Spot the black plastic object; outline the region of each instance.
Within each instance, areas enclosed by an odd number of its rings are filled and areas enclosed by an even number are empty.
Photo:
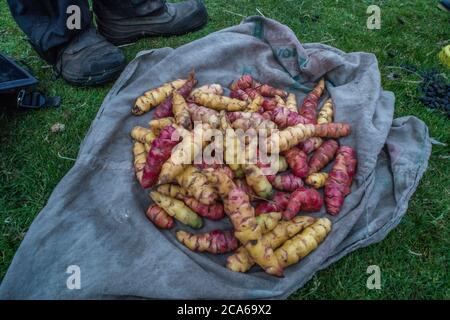
[[[39,91],[35,90],[34,87],[38,84],[38,80],[33,75],[7,56],[0,53],[0,94],[2,106],[11,107],[15,107],[23,109],[38,109],[46,107],[58,107],[60,104],[60,97],[48,97]]]
[[[26,70],[20,66],[6,55],[0,54],[0,93],[11,93],[19,90],[24,88],[33,86],[37,84],[38,80]]]

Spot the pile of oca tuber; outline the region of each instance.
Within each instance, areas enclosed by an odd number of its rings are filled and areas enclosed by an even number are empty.
[[[334,122],[335,106],[331,97],[325,97],[325,82],[322,78],[300,103],[294,93],[255,80],[251,75],[245,74],[225,88],[218,84],[206,84],[199,86],[193,71],[186,79],[177,79],[149,90],[137,99],[131,111],[137,117],[152,111],[149,122],[133,128],[132,133],[135,176],[141,187],[148,190],[151,202],[145,214],[156,227],[162,229],[179,228],[175,233],[178,241],[190,250],[207,254],[229,254],[225,267],[234,272],[246,272],[257,265],[268,274],[282,278],[284,268],[295,264],[318,248],[332,230],[332,219],[325,216],[325,212],[332,216],[338,215],[345,205],[345,198],[350,194],[357,163],[355,149],[340,143],[339,139],[351,135],[350,124]],[[206,221],[216,221],[229,219],[227,230],[195,231],[204,227]],[[322,211],[322,217],[318,218],[304,214]]]

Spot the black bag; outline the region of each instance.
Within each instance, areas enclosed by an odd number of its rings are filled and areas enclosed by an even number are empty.
[[[60,97],[47,97],[39,91],[34,89],[38,83],[38,80],[29,72],[7,56],[0,53],[0,102],[2,106],[32,109],[37,109],[45,107],[58,107],[60,104]]]

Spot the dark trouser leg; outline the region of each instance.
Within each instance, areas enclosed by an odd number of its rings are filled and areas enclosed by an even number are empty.
[[[94,0],[94,5],[93,3],[95,13],[99,16],[106,15],[109,17],[130,18],[142,16],[146,16],[158,11],[164,6],[165,0]]]
[[[62,48],[69,43],[74,36],[91,25],[91,17],[87,0],[8,0],[8,2],[12,15],[19,26],[24,32],[35,49],[43,59],[52,64],[56,63],[58,49]],[[70,30],[67,26],[67,19],[72,15],[67,13],[67,8],[72,5],[79,6],[81,13],[81,29]]]

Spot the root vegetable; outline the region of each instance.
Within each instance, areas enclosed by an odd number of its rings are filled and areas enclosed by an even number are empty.
[[[324,79],[320,79],[319,83],[313,90],[313,91],[308,94],[304,100],[299,110],[299,114],[308,119],[312,125],[317,123],[317,110],[318,102],[323,93],[325,86]]]
[[[271,98],[265,98],[262,104],[262,108],[267,112],[273,111],[274,109],[278,107],[277,101]]]
[[[258,216],[262,214],[273,212],[282,211],[278,205],[274,202],[261,202],[256,206],[255,211],[255,215]]]
[[[252,189],[244,179],[235,179],[234,181],[237,187],[242,189],[246,193],[248,194],[251,201],[255,200],[257,196],[253,189]]]
[[[261,130],[265,130],[267,131],[267,135],[270,135],[272,131],[276,129],[277,127],[275,123],[262,117],[258,114],[254,112],[255,116],[254,117],[248,118],[244,118],[238,119],[232,123],[232,127],[237,130],[237,129],[241,129],[245,132],[250,129],[253,129],[258,131]]]
[[[277,172],[283,172],[288,170],[288,165],[287,161],[285,157],[280,155],[278,158],[277,167],[278,168]]]
[[[315,222],[314,217],[300,216],[288,221],[282,221],[271,231],[263,235],[263,239],[273,250],[279,247],[289,239],[297,234]],[[236,272],[247,272],[254,265],[254,261],[248,252],[242,245],[234,254],[228,257],[227,262],[227,268]]]
[[[224,203],[224,207],[225,211],[233,225],[235,230],[235,235],[246,248],[249,252],[253,260],[264,269],[267,273],[278,276],[282,276],[283,270],[279,267],[278,262],[275,258],[272,249],[260,239],[262,238],[261,228],[256,221],[254,209],[250,203],[249,197],[244,190],[238,188],[227,174],[222,171],[208,169],[208,174],[211,180],[215,180],[217,189]]]
[[[173,111],[173,107],[172,98],[171,96],[167,98],[160,104],[160,105],[156,107],[154,112],[153,115],[153,119],[159,119],[169,117],[174,117]]]
[[[180,175],[176,176],[176,181],[181,187],[187,191],[188,195],[192,196],[203,204],[208,205],[214,204],[217,200],[218,196],[213,187],[209,185],[207,177],[198,169],[192,165],[188,165]]]
[[[134,166],[135,174],[137,179],[141,184],[143,173],[143,171],[146,164],[147,153],[145,150],[145,145],[139,142],[135,142],[133,147],[134,161]]]
[[[151,130],[143,127],[137,126],[132,129],[131,133],[131,137],[136,141],[140,142],[144,144],[151,144],[153,140],[155,140],[156,136]]]
[[[256,216],[257,216],[263,213],[277,212],[281,212],[285,210],[289,202],[290,196],[291,195],[285,192],[277,191],[273,194],[272,200],[269,202],[263,202],[257,205],[256,209],[255,207],[255,212]]]
[[[299,124],[285,129],[278,132],[272,133],[267,142],[267,148],[268,152],[273,152],[278,149],[279,153],[287,150],[311,137],[332,138],[338,138],[350,135],[350,125],[343,123],[331,123],[329,124],[317,125],[305,124],[307,125]]]
[[[149,122],[150,129],[155,135],[159,135],[162,129],[175,123],[175,118],[169,117],[166,118],[154,119]]]
[[[278,95],[277,94],[274,98],[274,99],[279,107],[283,107],[286,108],[286,103],[283,99],[283,98]]]
[[[185,204],[202,217],[212,220],[220,220],[224,218],[225,214],[223,205],[220,203],[214,203],[210,205],[206,205],[202,203],[196,199],[192,197],[184,197],[184,200]]]
[[[286,108],[293,112],[298,113],[298,111],[296,95],[292,93],[289,93],[286,100]]]
[[[276,107],[271,113],[271,120],[277,125],[279,129],[285,129],[283,128],[294,126],[298,124],[306,124],[310,123],[310,121],[296,112],[292,111],[287,108],[283,107]]]
[[[303,151],[296,147],[293,147],[285,152],[284,155],[289,166],[292,170],[293,174],[298,177],[303,178],[307,177],[309,169],[308,163],[308,159],[307,154]]]
[[[258,241],[251,241],[245,244],[244,246],[253,261],[254,261],[267,273],[279,277],[283,277],[283,269],[281,268],[277,258],[276,257],[273,250],[270,246],[270,244],[261,237]]]
[[[333,103],[331,99],[328,99],[325,103],[321,110],[320,110],[317,121],[317,124],[324,124],[333,122]]]
[[[154,191],[150,193],[151,199],[161,208],[163,209],[171,216],[182,223],[192,227],[193,228],[201,228],[203,224],[202,218],[184,204],[182,201],[162,195],[158,192]]]
[[[194,95],[199,93],[199,92],[203,93],[219,95],[223,95],[223,89],[221,85],[219,84],[211,84],[207,85],[204,85],[198,88],[194,89],[191,93],[189,97],[191,97]]]
[[[244,101],[239,100],[224,96],[209,93],[205,93],[200,91],[193,94],[192,99],[196,104],[204,106],[215,110],[238,111],[244,111],[247,107],[248,103]]]
[[[244,74],[237,80],[230,85],[230,89],[234,91],[239,90],[244,90],[250,88],[252,88],[254,85],[254,81],[251,75],[245,74]]]
[[[261,85],[260,85],[255,88],[258,92],[260,94],[263,96],[268,97],[274,97],[278,96],[282,98],[286,98],[287,96],[287,92],[283,91],[283,90],[275,88],[267,84],[263,84]]]
[[[170,184],[165,184],[157,187],[156,190],[158,192],[165,196],[173,198],[180,200],[184,200],[188,195],[187,190],[181,187],[181,186]]]
[[[230,123],[231,122],[232,123],[239,119],[245,119],[258,118],[262,120],[265,118],[260,114],[259,113],[245,112],[241,112],[237,111],[239,112],[228,112],[226,115]]]
[[[181,127],[177,127],[177,133],[182,137],[182,141],[173,149],[169,159],[162,166],[158,181],[158,184],[164,184],[173,182],[176,176],[178,176],[185,169],[186,165],[192,164],[194,160],[200,153],[203,149],[203,145],[205,142],[201,139],[195,139],[194,136],[201,137],[205,137],[205,130],[208,130],[208,126],[196,126],[192,132],[190,132]]]
[[[259,167],[255,165],[245,165],[244,168],[246,179],[247,184],[252,188],[259,197],[266,198],[270,197],[272,193],[272,185]]]
[[[173,136],[175,132],[175,128],[171,126],[167,126],[162,130],[157,138],[152,142],[150,150],[147,157],[146,164],[144,167],[143,174],[141,181],[141,187],[148,188],[154,185],[157,180],[163,165],[171,156],[171,153],[175,146],[179,143]]]
[[[174,222],[173,218],[169,215],[163,209],[158,206],[154,204],[150,205],[146,213],[147,218],[155,224],[158,228],[165,229],[169,229],[173,227],[174,223]]]
[[[264,99],[261,95],[257,94],[251,101],[248,106],[246,110],[248,112],[258,112],[262,106],[263,101],[264,103]]]
[[[245,155],[245,151],[244,146],[240,139],[232,127],[228,120],[224,111],[220,112],[220,127],[224,136],[223,139],[224,139],[223,143],[225,151],[224,158],[226,164],[235,172],[240,169],[241,165],[245,159],[242,155]]]
[[[322,145],[323,141],[323,139],[318,137],[312,137],[302,142],[298,145],[298,149],[299,148],[305,152],[307,154],[308,154],[314,151]]]
[[[220,197],[223,199],[227,198],[229,194],[236,186],[226,169],[222,168],[218,168],[216,169],[205,169],[203,172],[208,179],[208,180],[216,189]]]
[[[308,176],[305,181],[306,183],[316,189],[318,189],[324,187],[326,182],[328,178],[328,173],[322,172],[318,173],[315,173]]]
[[[274,176],[274,178],[270,179],[272,186],[276,189],[283,191],[292,192],[296,190],[304,185],[302,179],[290,173],[286,174],[282,174]]]
[[[315,212],[320,210],[323,205],[323,199],[321,195],[317,190],[309,188],[300,188],[293,192],[290,198],[286,209],[283,213],[283,218],[286,220],[290,220],[297,215],[300,211]]]
[[[327,140],[315,151],[309,161],[309,175],[317,172],[324,168],[334,157],[339,147],[338,143],[334,140]]]
[[[187,103],[183,96],[176,92],[174,92],[172,97],[173,101],[173,111],[176,123],[184,128],[190,131],[193,127],[189,111],[188,110]]]
[[[172,97],[167,97],[157,108],[156,106],[155,111],[152,118],[156,119],[168,117],[172,117],[174,116],[172,108],[173,108]],[[187,98],[193,89],[193,88],[197,83],[197,82],[194,77],[195,77],[195,73],[192,71],[187,82],[179,89],[175,91],[180,94],[183,98]]]
[[[248,195],[241,189],[234,187],[223,201],[224,201],[224,205],[225,211],[229,217],[235,229],[235,235],[244,245],[250,241],[259,239],[261,235],[261,231],[256,222],[254,210],[250,203]]]
[[[281,219],[282,215],[280,212],[272,212],[268,213],[265,213],[260,215],[256,217],[256,221],[259,226],[260,226],[262,234],[264,234],[274,229],[278,224]]]
[[[299,234],[288,240],[279,248],[274,252],[278,260],[283,267],[284,268],[296,263],[316,249],[320,243],[324,240],[331,230],[331,221],[326,218],[321,218],[307,228]]]
[[[238,99],[243,101],[247,101],[251,100],[250,96],[243,90],[239,89],[235,90],[232,90],[230,93],[230,98]]]
[[[353,178],[356,172],[357,161],[356,157],[356,153],[354,149],[348,146],[344,146],[340,148],[340,153],[344,155],[346,159],[347,174],[349,175],[349,179],[350,179],[349,183],[349,187],[351,187],[353,180]]]
[[[163,195],[183,201],[187,206],[202,217],[207,218],[211,220],[221,220],[224,216],[224,209],[222,204],[218,203],[214,203],[210,205],[206,205],[200,202],[196,199],[189,196],[187,190],[181,187],[181,186],[169,184],[165,184],[157,187],[155,190]]]
[[[212,127],[210,128],[218,128],[220,125],[220,121],[219,114],[217,111],[197,105],[193,103],[189,103],[188,106],[188,110],[192,119],[192,121],[196,122],[196,121],[200,122],[207,123]]]
[[[177,240],[188,248],[193,251],[200,252],[206,252],[214,254],[221,254],[229,252],[235,250],[238,246],[238,241],[235,237],[231,231],[227,231],[215,230],[207,233],[194,235],[184,231],[179,230],[176,234]]]
[[[351,130],[349,125],[345,123],[331,123],[327,124],[317,125],[315,127],[315,135],[316,137],[327,138],[337,138],[344,137],[349,135]]]
[[[356,156],[354,150],[346,145],[338,149],[335,161],[327,179],[324,190],[327,212],[332,215],[337,215],[340,211],[346,197],[350,192],[352,181],[356,166]]]
[[[185,85],[188,80],[183,80],[179,79],[165,84],[157,88],[148,91],[144,93],[144,95],[138,98],[132,110],[133,115],[141,115],[149,111],[153,108],[160,104],[167,98],[176,90],[180,88]]]

